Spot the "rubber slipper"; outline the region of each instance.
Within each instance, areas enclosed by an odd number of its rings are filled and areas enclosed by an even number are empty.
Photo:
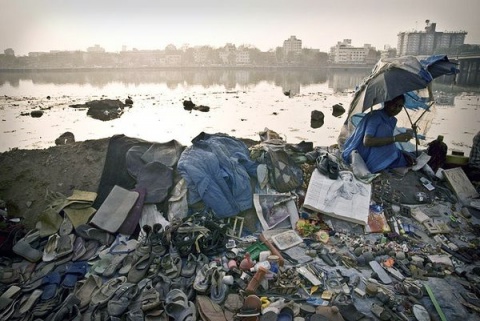
[[[80,301],[79,308],[83,311],[87,307],[91,300],[93,293],[97,290],[102,286],[102,280],[98,275],[91,274],[84,280],[77,283],[73,292]]]
[[[102,274],[105,277],[110,277],[116,273],[116,272],[127,255],[128,254],[112,254],[113,256],[110,262],[110,263],[105,269]]]
[[[115,238],[112,234],[109,233],[98,228],[95,228],[87,224],[83,224],[78,226],[75,230],[76,233],[80,236],[87,240],[96,240],[102,244],[105,245],[109,246],[114,242]]]
[[[112,298],[118,288],[127,281],[126,277],[123,276],[115,278],[109,280],[101,286],[98,290],[93,293],[91,300],[91,304],[103,306]]]
[[[54,260],[57,256],[56,248],[57,248],[58,241],[60,237],[58,234],[52,234],[48,239],[47,243],[44,248],[42,259],[45,262],[49,262]]]
[[[139,242],[135,239],[131,239],[126,241],[122,241],[116,245],[115,246],[111,246],[111,248],[110,252],[113,254],[127,254],[133,251],[137,248]]]
[[[86,252],[85,241],[82,237],[78,236],[75,239],[73,246],[73,252],[72,261],[78,261],[80,257],[82,257]]]
[[[69,235],[64,235],[60,236],[57,242],[56,253],[56,257],[58,258],[63,257],[73,252],[73,246],[75,239],[75,235],[73,234],[67,234]]]
[[[179,320],[180,314],[184,312],[188,307],[189,302],[187,296],[182,290],[178,289],[172,289],[167,295],[165,301],[165,311],[167,315],[175,319],[175,320]]]
[[[51,272],[45,276],[42,280],[43,290],[43,292],[40,299],[44,301],[52,299],[57,293],[58,288],[61,282],[61,276],[59,272]]]
[[[91,259],[94,258],[100,245],[100,243],[96,240],[88,240],[86,241],[85,242],[85,253],[77,258],[76,256],[72,257],[73,262],[74,261],[86,261]],[[80,238],[82,237],[78,237],[76,238]]]
[[[178,267],[180,263],[180,268],[181,266],[181,259],[178,257],[172,257],[169,253],[162,257],[160,264],[162,273],[166,276],[172,279],[176,278],[180,273],[181,272]]]
[[[190,277],[194,275],[196,270],[197,264],[197,257],[192,253],[190,253],[187,258],[184,265],[181,270],[181,276],[186,277]]]
[[[0,311],[4,309],[10,304],[11,304],[16,297],[21,293],[21,288],[17,286],[13,285],[12,284],[0,297]]]
[[[119,287],[115,292],[111,299],[107,302],[107,310],[110,316],[118,317],[123,315],[128,308],[133,299],[137,296],[138,292],[138,286],[132,283],[126,282]]]
[[[0,283],[5,284],[9,284],[13,283],[19,279],[20,279],[20,274],[18,270],[16,269],[6,267],[4,268],[0,268]]]
[[[268,311],[264,313],[263,313],[261,317],[260,316],[260,321],[277,321],[278,319],[278,314],[273,311]]]
[[[137,283],[142,279],[144,278],[148,271],[153,258],[149,255],[151,254],[146,254],[137,261],[129,272],[127,278],[129,282],[133,283]]]
[[[201,293],[206,293],[211,283],[211,276],[213,273],[214,269],[212,268],[207,264],[202,267],[197,273],[194,280],[193,287],[195,290]]]
[[[58,232],[60,236],[71,234],[73,230],[73,225],[71,221],[67,215],[65,215],[61,224]]]
[[[142,291],[141,298],[141,308],[144,312],[152,310],[160,306],[161,304],[160,297],[158,291],[153,287],[151,283],[148,283]]]
[[[223,281],[224,275],[225,277],[225,272],[224,272],[217,268],[215,268],[211,278],[210,297],[212,301],[218,304],[221,304],[226,299],[226,295],[228,291],[228,287]]]
[[[278,315],[277,320],[280,321],[292,321],[294,317],[294,313],[292,309],[288,307],[283,307]]]
[[[257,316],[260,314],[262,303],[260,298],[256,295],[253,294],[246,297],[242,306],[237,314],[237,316],[242,317],[246,317]]]
[[[88,270],[89,266],[87,262],[83,261],[77,261],[79,262],[74,262],[68,265],[66,269],[64,278],[62,284],[63,287],[68,288],[74,288],[75,285],[78,280],[83,278],[86,274]]]
[[[221,306],[211,300],[208,296],[202,295],[196,295],[196,305],[202,320],[219,321],[227,321],[223,310]]]
[[[40,234],[38,230],[31,230],[26,234],[24,238],[20,239],[12,248],[12,251],[16,254],[26,259],[31,262],[37,262],[41,260],[43,255],[43,252],[31,246],[31,243],[40,240]]]
[[[29,312],[39,299],[43,293],[43,290],[39,289],[35,289],[30,295],[27,300],[20,304],[18,311],[20,315],[22,315],[28,312]]]

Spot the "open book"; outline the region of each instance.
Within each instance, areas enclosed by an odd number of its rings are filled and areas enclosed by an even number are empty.
[[[349,171],[340,171],[339,176],[336,180],[329,179],[328,177],[323,175],[316,169],[312,173],[306,194],[303,207],[318,212],[340,219],[363,225],[368,225],[369,208],[371,196],[371,185],[363,183],[355,179],[353,173]]]

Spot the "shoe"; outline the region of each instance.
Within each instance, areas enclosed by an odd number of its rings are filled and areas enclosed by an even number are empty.
[[[107,306],[107,310],[109,315],[117,317],[122,316],[129,306],[133,299],[137,296],[138,292],[138,286],[135,284],[126,282],[119,287],[115,292],[112,298],[108,301]]]

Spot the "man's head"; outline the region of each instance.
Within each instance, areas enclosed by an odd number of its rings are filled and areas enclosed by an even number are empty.
[[[384,108],[389,116],[396,116],[402,109],[404,105],[405,101],[405,99],[403,95],[399,95],[391,100],[385,102],[384,104]]]

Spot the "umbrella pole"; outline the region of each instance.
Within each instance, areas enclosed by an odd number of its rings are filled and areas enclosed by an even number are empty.
[[[406,107],[404,105],[403,109],[404,108],[413,131],[415,139],[415,154],[416,158],[418,155],[418,151],[417,134],[417,127],[416,123],[417,122],[413,123],[411,118],[408,112]]]

